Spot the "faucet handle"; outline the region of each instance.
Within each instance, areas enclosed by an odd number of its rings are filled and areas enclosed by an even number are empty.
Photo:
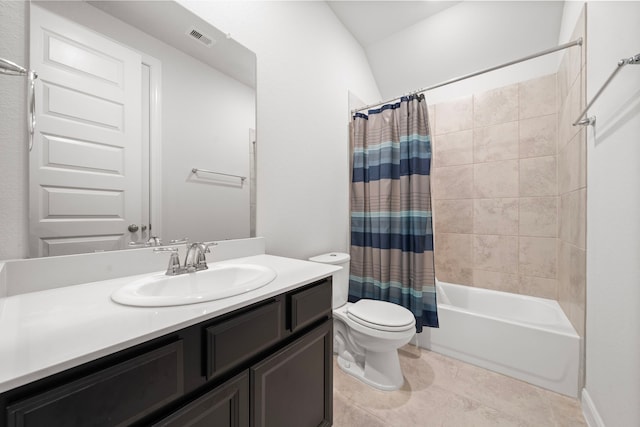
[[[162,246],[162,242],[160,238],[157,236],[150,236],[147,241],[146,244],[148,246]]]
[[[171,254],[165,275],[173,276],[181,273],[183,269],[180,263],[178,252],[178,248],[172,247],[163,247],[159,248],[155,248],[153,252],[171,252]]]
[[[209,253],[211,252],[209,248],[213,246],[217,246],[219,244],[215,242],[209,242],[207,243],[200,243],[202,252],[205,253]]]
[[[196,269],[199,270],[208,269],[206,257],[206,254],[211,252],[209,248],[218,244],[214,242],[210,242],[208,243],[194,243],[193,245],[198,247],[199,251],[197,252],[196,265]]]

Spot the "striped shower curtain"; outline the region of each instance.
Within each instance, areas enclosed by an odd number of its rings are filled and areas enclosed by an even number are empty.
[[[430,187],[431,144],[426,103],[422,94],[402,98],[400,102],[369,111],[367,115],[358,113],[353,117],[351,137],[352,155],[351,212],[351,266],[349,288],[349,301],[354,302],[362,298],[388,301],[408,308],[416,317],[416,330],[420,332],[423,326],[438,327],[436,303]]]

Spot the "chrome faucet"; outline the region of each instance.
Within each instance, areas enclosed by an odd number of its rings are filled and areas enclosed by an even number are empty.
[[[217,245],[215,242],[207,243],[196,242],[194,243],[187,243],[187,252],[185,258],[184,265],[181,265],[178,254],[178,248],[174,247],[166,247],[154,249],[154,252],[171,252],[171,255],[167,269],[165,274],[171,276],[199,271],[208,269],[205,253],[210,253],[209,247]]]
[[[165,274],[171,276],[181,274],[184,272],[182,266],[181,268],[178,252],[178,248],[172,247],[163,247],[159,248],[155,248],[153,252],[171,252],[169,263]]]
[[[148,240],[145,242],[132,242],[128,243],[128,247],[131,248],[154,247],[162,246],[162,242],[160,238],[157,236],[150,236]]]
[[[184,265],[184,269],[188,272],[193,272],[208,269],[206,261],[206,253],[210,253],[209,247],[217,244],[215,243],[206,243],[196,242],[187,245],[187,252],[185,258]]]

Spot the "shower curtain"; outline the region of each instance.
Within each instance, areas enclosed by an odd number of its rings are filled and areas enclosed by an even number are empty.
[[[407,307],[415,315],[417,332],[421,332],[423,326],[439,327],[436,304],[430,186],[431,143],[426,103],[423,94],[402,98],[400,102],[369,111],[368,115],[356,113],[353,119],[351,133],[352,163],[351,204],[351,256],[349,288],[349,301],[354,302],[362,298],[387,301]]]

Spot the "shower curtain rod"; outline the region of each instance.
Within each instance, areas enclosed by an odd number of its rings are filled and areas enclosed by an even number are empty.
[[[634,56],[629,58],[624,58],[618,61],[617,66],[609,77],[581,113],[573,124],[573,126],[581,125],[584,126],[595,124],[596,120],[595,116],[587,117],[583,119],[581,118],[586,115],[588,111],[595,102],[613,79],[620,70],[624,66],[632,64],[640,64],[640,53]]]
[[[495,66],[471,73],[444,81],[440,83],[417,90],[401,96],[393,98],[373,104],[367,105],[363,107],[351,110],[351,114],[368,109],[372,107],[379,106],[404,97],[424,92],[473,77],[503,68],[522,62],[562,50],[575,46],[581,46],[583,43],[583,38],[581,37],[576,40],[551,48],[496,66]]]

